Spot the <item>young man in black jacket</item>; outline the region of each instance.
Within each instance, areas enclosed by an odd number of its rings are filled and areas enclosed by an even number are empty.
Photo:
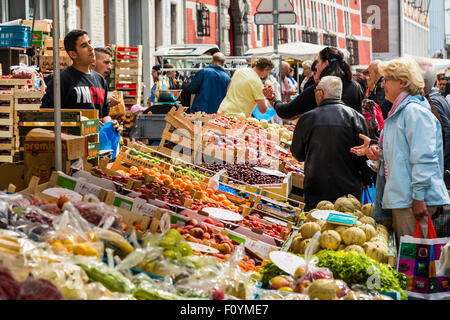
[[[64,40],[64,46],[66,51],[73,61],[73,64],[65,69],[61,73],[61,109],[94,109],[99,111],[99,118],[102,123],[112,121],[111,117],[109,117],[108,88],[106,81],[100,74],[90,69],[96,58],[94,48],[86,31],[80,30],[72,30],[66,36]],[[47,89],[42,101],[42,108],[54,108],[53,76],[47,80]],[[115,120],[112,126],[118,130],[119,124]]]
[[[341,102],[343,87],[340,77],[328,76],[321,79],[315,90],[315,97],[318,107],[311,111],[304,114],[298,121],[291,147],[292,154],[299,162],[305,162],[305,173],[304,186],[306,210],[310,210],[316,207],[317,203],[323,200],[334,201],[339,197],[350,194],[360,199],[363,184],[370,184],[373,174],[366,164],[366,158],[358,157],[350,152],[350,148],[360,144],[359,134],[368,135],[368,130],[364,117],[359,113]]]

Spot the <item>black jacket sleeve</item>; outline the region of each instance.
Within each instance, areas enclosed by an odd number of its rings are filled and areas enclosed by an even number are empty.
[[[50,75],[49,76],[45,78],[46,86],[46,91],[42,99],[41,106],[41,107],[46,108],[54,108],[54,98],[53,77],[54,76]]]
[[[312,85],[303,91],[297,98],[292,101],[288,103],[284,104],[280,101],[274,102],[274,108],[278,116],[283,119],[290,119],[297,116],[312,110],[317,107],[317,103],[316,103],[314,90],[317,85]]]
[[[306,161],[306,151],[309,139],[310,133],[312,129],[310,124],[308,124],[309,120],[308,114],[298,120],[296,127],[295,132],[291,146],[291,152],[293,156],[297,161],[302,162]]]

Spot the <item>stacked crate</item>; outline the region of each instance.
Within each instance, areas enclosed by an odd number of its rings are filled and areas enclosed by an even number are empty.
[[[45,39],[51,36],[49,32],[44,31],[40,30],[34,31],[33,30],[31,45],[36,48],[36,52],[39,53],[45,50]]]
[[[0,162],[4,162],[11,163],[20,160],[19,154],[20,144],[18,122],[19,124],[19,117],[18,112],[25,110],[39,110],[44,92],[42,89],[34,89],[35,79],[20,79],[0,79],[0,87],[4,89],[0,91]]]
[[[115,89],[118,91],[123,91],[125,105],[129,108],[135,104],[143,104],[143,86],[142,77],[143,71],[142,50],[142,46],[134,47],[121,47],[116,47],[115,62]]]
[[[106,79],[108,86],[108,90],[111,91],[115,91],[115,85],[116,81],[115,76],[116,62],[115,64],[116,58],[116,50],[117,46],[115,45],[110,45],[109,48],[111,50],[112,54],[112,68],[110,73],[108,77],[106,77]]]
[[[44,41],[44,49],[39,57],[39,67],[43,73],[53,73],[53,50],[54,52],[53,43],[53,37],[47,37]],[[59,49],[58,47],[60,58],[60,69],[62,70],[71,65],[72,61],[67,53],[64,48],[64,40],[60,38],[59,43]]]

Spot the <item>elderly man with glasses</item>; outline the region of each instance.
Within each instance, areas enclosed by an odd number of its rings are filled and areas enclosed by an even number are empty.
[[[315,97],[318,107],[306,113],[298,120],[299,124],[296,128],[291,149],[293,155],[298,161],[305,162],[305,176],[304,185],[306,210],[310,210],[316,207],[317,203],[323,200],[334,201],[339,197],[350,194],[360,199],[363,184],[369,184],[373,175],[366,163],[366,158],[359,158],[349,151],[356,143],[361,141],[358,134],[368,134],[368,129],[364,117],[356,111],[343,103],[341,99],[343,88],[341,79],[334,76],[328,76],[321,79],[315,90]]]

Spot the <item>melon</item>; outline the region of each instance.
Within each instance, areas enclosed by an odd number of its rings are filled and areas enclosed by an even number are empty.
[[[313,239],[306,239],[301,241],[300,246],[299,254],[305,254],[307,248],[310,244],[312,240]],[[314,254],[320,251],[320,249],[318,245],[317,244],[313,251],[313,255]]]
[[[304,239],[308,239],[313,237],[315,233],[319,232],[321,229],[321,225],[315,222],[306,222],[308,223],[304,223],[300,228],[300,232],[301,234]]]
[[[316,209],[321,210],[334,210],[334,204],[332,202],[328,201],[322,201],[317,204]]]
[[[353,211],[355,208],[354,203],[349,199],[345,197],[341,197],[336,200],[334,204],[334,210],[341,212],[353,212]]]
[[[361,211],[357,210],[355,210],[351,213],[348,214],[352,214],[354,216],[358,217],[358,219],[364,217],[364,215]]]
[[[323,232],[329,230],[335,230],[337,226],[337,225],[325,222],[321,227],[321,232]]]
[[[356,221],[355,223],[355,227],[359,227],[363,225],[363,223],[359,221]]]
[[[347,252],[354,251],[361,254],[365,254],[365,252],[363,248],[361,246],[357,245],[349,245],[351,246],[347,246],[344,251]]]
[[[294,253],[300,253],[300,249],[301,243],[303,240],[301,236],[302,235],[296,235],[293,239],[290,246],[289,251],[293,252]]]
[[[374,205],[373,203],[369,203],[362,206],[361,211],[364,215],[369,217],[373,217],[374,213]]]
[[[348,198],[352,203],[354,207],[354,210],[361,210],[362,206],[362,205],[358,199],[352,195],[348,195]]]
[[[366,241],[368,241],[377,236],[377,233],[375,229],[372,225],[368,224],[363,224],[363,225],[359,227],[359,228],[365,232],[366,236]]]
[[[381,224],[377,224],[376,226],[376,230],[378,231],[385,232],[387,235],[388,233],[388,229],[386,228],[387,227]]]
[[[343,233],[343,232],[349,228],[350,227],[344,226],[337,226],[335,230],[336,231],[341,235],[341,238]]]
[[[322,300],[337,300],[337,293],[339,290],[335,283],[333,279],[318,279],[311,284],[308,288],[308,295],[311,300],[317,299]]]
[[[366,255],[371,258],[382,263],[387,263],[388,257],[388,251],[386,248],[380,247],[369,247],[367,251],[366,250]]]
[[[346,245],[363,245],[366,240],[366,235],[364,231],[356,227],[351,227],[343,232],[343,240]]]
[[[337,232],[333,230],[328,230],[324,232],[323,232],[320,237],[320,244],[323,249],[335,250],[338,249],[338,248],[341,243],[341,238],[338,232]]]
[[[369,224],[373,226],[375,229],[376,227],[376,223],[374,219],[370,217],[365,216],[361,218],[357,221],[359,221],[364,224]]]
[[[306,220],[304,221],[309,222],[315,222],[318,220],[312,216],[312,214],[314,211],[318,211],[317,209],[313,209],[311,210],[310,210],[306,216]]]

